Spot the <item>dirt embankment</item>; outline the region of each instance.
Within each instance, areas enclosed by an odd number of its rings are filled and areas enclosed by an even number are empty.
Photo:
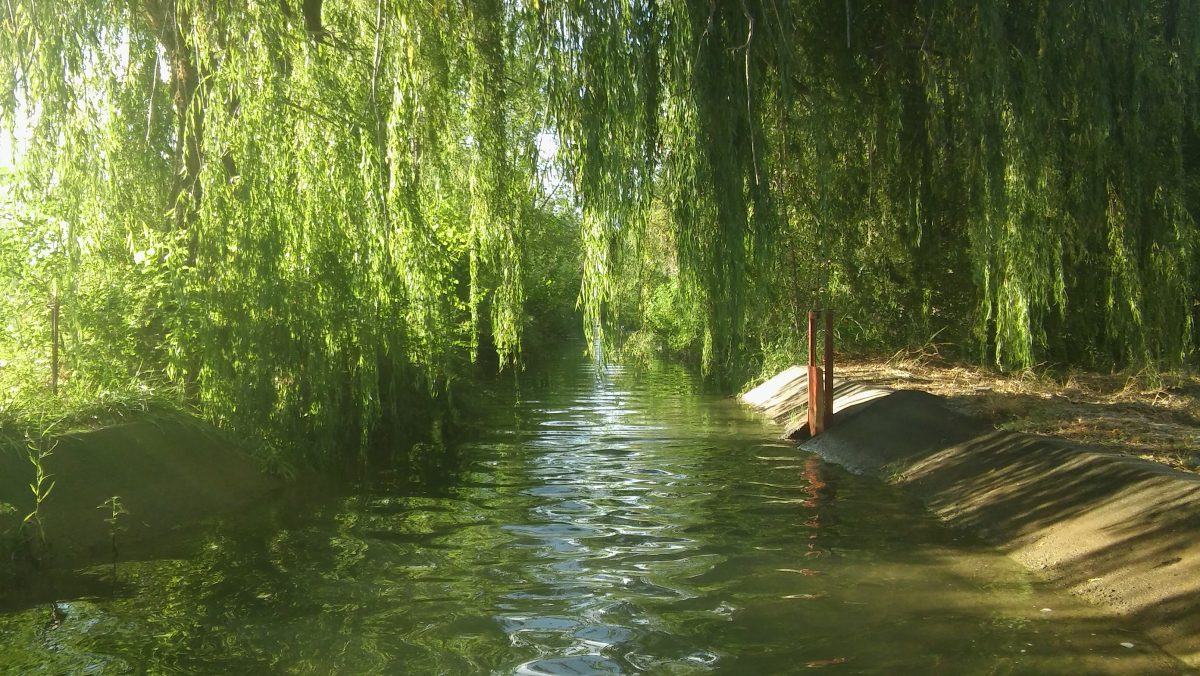
[[[1002,430],[1052,436],[1193,471],[1200,469],[1200,376],[1183,373],[1157,374],[1143,372],[1108,374],[1085,372],[1050,373],[1030,370],[1004,374],[976,367],[947,363],[935,355],[900,353],[888,361],[855,361],[838,365],[838,374],[862,386],[900,390],[914,389],[942,396],[951,408]]]
[[[181,414],[141,419],[92,431],[64,435],[48,441],[49,455],[41,462],[47,477],[44,488],[54,483],[38,511],[51,563],[66,563],[108,556],[114,524],[105,521],[112,518],[111,498],[116,495],[125,514],[118,515],[115,526],[123,543],[151,538],[183,525],[242,508],[280,486],[277,480],[265,474],[251,458],[231,444],[204,422]],[[30,486],[36,472],[23,448],[10,445],[0,448],[0,502],[11,506],[0,517],[0,537],[6,538],[11,547],[24,517],[34,511],[34,498]],[[31,538],[29,525],[22,537]]]
[[[914,492],[946,522],[973,530],[1055,584],[1126,617],[1160,645],[1192,667],[1200,667],[1200,538],[1200,476],[1150,461],[1065,440],[1000,430],[988,421],[963,414],[943,398],[920,391],[898,391],[843,383],[834,410],[841,410],[834,426],[802,446],[857,471],[874,474]],[[806,375],[798,369],[784,373],[743,397],[785,425],[800,426],[807,401]]]

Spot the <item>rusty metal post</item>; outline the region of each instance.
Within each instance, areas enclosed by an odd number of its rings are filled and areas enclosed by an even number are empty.
[[[51,338],[52,342],[51,351],[51,390],[53,395],[57,396],[58,392],[59,368],[59,326],[60,304],[58,296],[54,295],[50,306],[51,312]]]
[[[832,424],[834,414],[833,410],[834,390],[833,339],[833,319],[832,310],[826,309],[824,313],[825,324],[824,329],[824,401],[822,421],[822,428],[827,428]]]

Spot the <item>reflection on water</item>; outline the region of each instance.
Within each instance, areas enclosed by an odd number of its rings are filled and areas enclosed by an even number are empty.
[[[1138,638],[1134,650],[1120,646],[1129,636],[1071,601],[1042,592],[1005,560],[944,530],[904,497],[873,481],[849,475],[782,441],[731,401],[698,394],[686,373],[667,367],[633,373],[571,357],[522,377],[522,391],[500,388],[488,417],[492,431],[457,450],[466,463],[456,475],[414,484],[382,472],[374,481],[336,495],[282,502],[121,565],[119,591],[110,596],[105,566],[60,581],[57,621],[44,603],[0,614],[0,665],[15,672],[398,673],[783,673],[824,667],[855,673],[1019,673],[1031,671],[1168,671],[1173,667]]]

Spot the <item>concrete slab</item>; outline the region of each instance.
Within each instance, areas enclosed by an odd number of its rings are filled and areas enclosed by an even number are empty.
[[[794,365],[758,386],[741,395],[741,400],[759,410],[785,428],[783,437],[795,439],[808,438],[808,417],[807,413],[808,379],[807,369]],[[834,415],[844,417],[868,403],[888,394],[890,390],[868,387],[834,376]]]

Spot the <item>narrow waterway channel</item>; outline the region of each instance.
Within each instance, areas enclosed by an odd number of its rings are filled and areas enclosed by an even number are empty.
[[[667,366],[635,371],[615,366],[601,368],[573,354],[523,373],[520,388],[498,385],[488,396],[485,435],[455,449],[456,467],[412,481],[385,475],[323,497],[284,501],[209,525],[120,564],[115,586],[108,566],[95,566],[61,583],[54,616],[45,600],[0,612],[0,671],[15,673],[410,673],[414,674],[791,673],[820,668],[843,673],[1144,673],[1179,669],[1139,636],[1068,597],[1048,592],[1012,562],[965,536],[945,529],[912,500],[875,480],[854,476],[774,437],[776,432],[730,399],[704,394],[684,370]]]

